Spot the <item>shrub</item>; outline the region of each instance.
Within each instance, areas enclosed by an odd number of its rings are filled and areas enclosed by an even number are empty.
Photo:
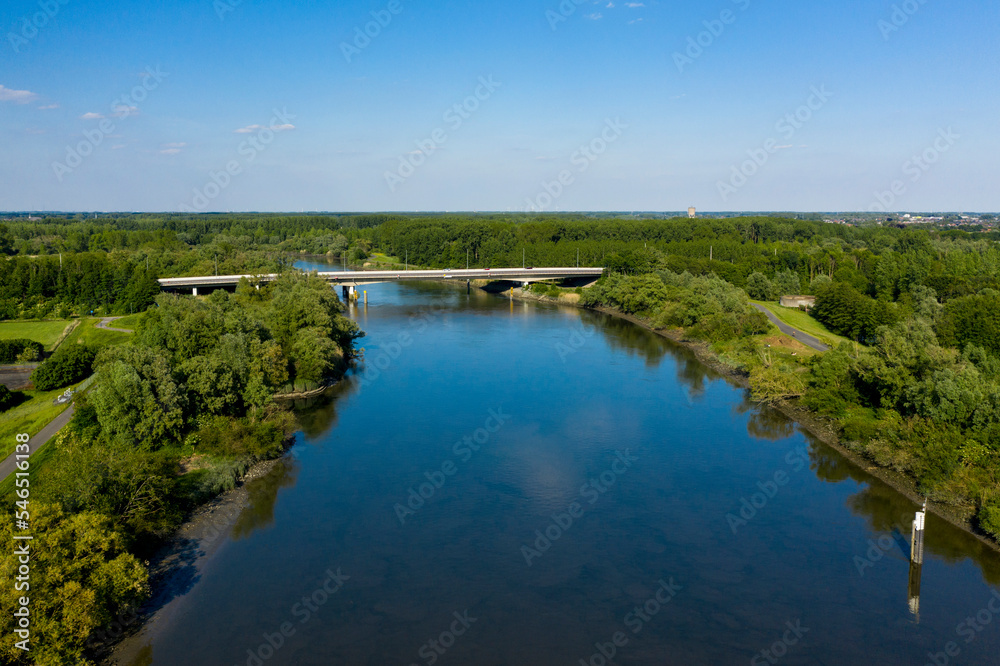
[[[0,412],[4,411],[10,407],[14,401],[14,394],[4,385],[0,384]]]
[[[22,362],[31,362],[38,359],[43,351],[43,347],[40,343],[27,339],[11,339],[9,340],[0,340],[0,364],[12,364]]]
[[[216,455],[243,457],[255,460],[272,458],[280,453],[284,447],[285,430],[288,424],[283,414],[268,420],[252,422],[246,420],[227,417],[216,417],[208,420],[198,432],[199,451]]]
[[[36,389],[46,391],[61,388],[77,382],[87,377],[91,372],[94,359],[96,355],[92,349],[82,344],[62,346],[53,356],[46,361],[32,373],[31,379]]]
[[[984,502],[977,512],[977,517],[980,527],[986,532],[996,538],[1000,539],[1000,497],[993,497]]]

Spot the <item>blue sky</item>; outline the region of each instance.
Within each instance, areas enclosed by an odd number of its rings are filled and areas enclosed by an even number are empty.
[[[408,0],[341,2],[254,0],[181,0],[164,5],[114,0],[6,0],[0,8],[0,210],[274,211],[547,210],[789,210],[1000,211],[1000,85],[1000,3],[994,0],[844,0],[835,3],[747,0],[697,2],[512,0],[500,4]]]

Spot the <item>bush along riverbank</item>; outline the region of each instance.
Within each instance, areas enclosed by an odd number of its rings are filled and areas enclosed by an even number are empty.
[[[891,323],[872,326],[863,342],[846,342],[822,354],[776,334],[762,313],[752,307],[744,291],[713,275],[701,277],[665,271],[633,276],[606,276],[582,293],[580,305],[617,314],[691,347],[707,362],[747,385],[754,400],[777,407],[894,487],[915,499],[929,498],[936,513],[980,536],[987,536],[994,547],[1000,534],[1000,356],[971,341],[960,347],[944,343],[955,338],[953,319],[928,288],[916,287],[892,313]],[[816,307],[829,309],[838,292],[820,290]]]
[[[89,664],[98,648],[93,637],[106,634],[114,619],[135,611],[150,593],[148,561],[197,507],[238,484],[255,463],[281,456],[296,428],[294,416],[272,396],[290,387],[326,383],[341,375],[351,360],[354,342],[363,333],[343,315],[340,302],[322,279],[291,273],[259,289],[242,283],[233,295],[219,290],[204,298],[160,294],[129,344],[102,349],[93,364],[99,379],[89,392],[77,399],[75,416],[52,445],[46,465],[31,478],[29,503],[16,506],[12,495],[3,499],[8,518],[0,529],[12,542],[15,511],[28,511],[37,556],[31,560],[31,652],[18,650],[10,640],[0,644],[2,661],[13,664]],[[0,568],[13,579],[19,563],[9,550],[0,559]],[[8,612],[2,622],[5,635],[14,636],[16,618]],[[14,608],[18,593],[11,587],[3,592],[5,607]]]

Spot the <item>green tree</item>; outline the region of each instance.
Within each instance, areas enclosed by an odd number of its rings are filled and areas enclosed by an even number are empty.
[[[90,375],[96,354],[94,350],[83,344],[71,344],[61,346],[55,353],[32,373],[31,379],[36,389],[46,391],[61,388],[75,383]]]
[[[14,547],[5,548],[0,558],[0,572],[7,583],[2,590],[3,619],[0,623],[5,637],[0,644],[0,655],[7,664],[38,664],[42,666],[60,666],[64,664],[89,664],[84,654],[84,647],[93,631],[109,624],[117,614],[140,603],[149,593],[148,576],[141,562],[126,551],[124,537],[114,530],[110,519],[89,511],[67,516],[58,506],[32,502],[32,541],[13,541],[13,516],[8,515],[0,526],[0,537],[6,544],[30,544],[31,591],[17,591],[13,583],[20,563]],[[31,634],[30,653],[15,648],[15,620],[13,613],[20,596],[30,596]]]
[[[748,276],[746,289],[748,294],[752,299],[766,301],[775,300],[775,289],[772,283],[763,273],[757,272],[753,272]]]
[[[179,438],[186,396],[173,377],[168,358],[163,351],[141,346],[126,345],[106,348],[98,356],[96,364],[101,379],[90,393],[90,401],[95,410],[103,431],[116,441],[127,444],[147,443],[153,447]]]
[[[785,295],[797,295],[802,291],[800,279],[798,275],[792,270],[785,270],[777,273],[773,281],[775,296],[779,297]]]

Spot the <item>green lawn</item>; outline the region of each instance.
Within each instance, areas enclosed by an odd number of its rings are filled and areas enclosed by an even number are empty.
[[[33,452],[29,458],[30,467],[29,470],[30,475],[29,480],[33,486],[39,469],[50,457],[55,448],[51,440],[40,448]],[[5,498],[11,494],[15,486],[16,475],[12,472],[6,479],[0,480],[0,499]]]
[[[16,407],[3,413],[0,419],[0,458],[5,457],[14,451],[15,444],[15,435],[19,433],[27,433],[33,437],[47,424],[64,410],[69,404],[54,405],[52,401],[66,390],[64,388],[45,392],[30,390],[23,392],[30,398]]]
[[[849,342],[849,339],[832,333],[822,324],[807,313],[797,308],[782,307],[778,302],[751,301],[766,306],[780,320],[784,323],[800,330],[817,338],[831,347],[836,347],[841,342]]]
[[[389,256],[381,253],[374,253],[362,263],[370,263],[377,267],[390,268],[394,266],[405,266],[405,262],[398,257]]]
[[[142,312],[120,318],[115,320],[109,324],[111,327],[132,330],[136,330],[145,313]]]
[[[0,323],[0,339],[26,338],[41,343],[49,352],[65,329],[72,323],[68,320],[54,320],[52,321],[16,321]]]
[[[93,346],[101,346],[119,344],[126,342],[131,338],[131,334],[95,328],[101,320],[100,318],[87,318],[81,320],[79,325],[62,344],[75,344],[80,341]],[[124,328],[124,326],[116,326],[117,322],[113,322],[108,325]]]

